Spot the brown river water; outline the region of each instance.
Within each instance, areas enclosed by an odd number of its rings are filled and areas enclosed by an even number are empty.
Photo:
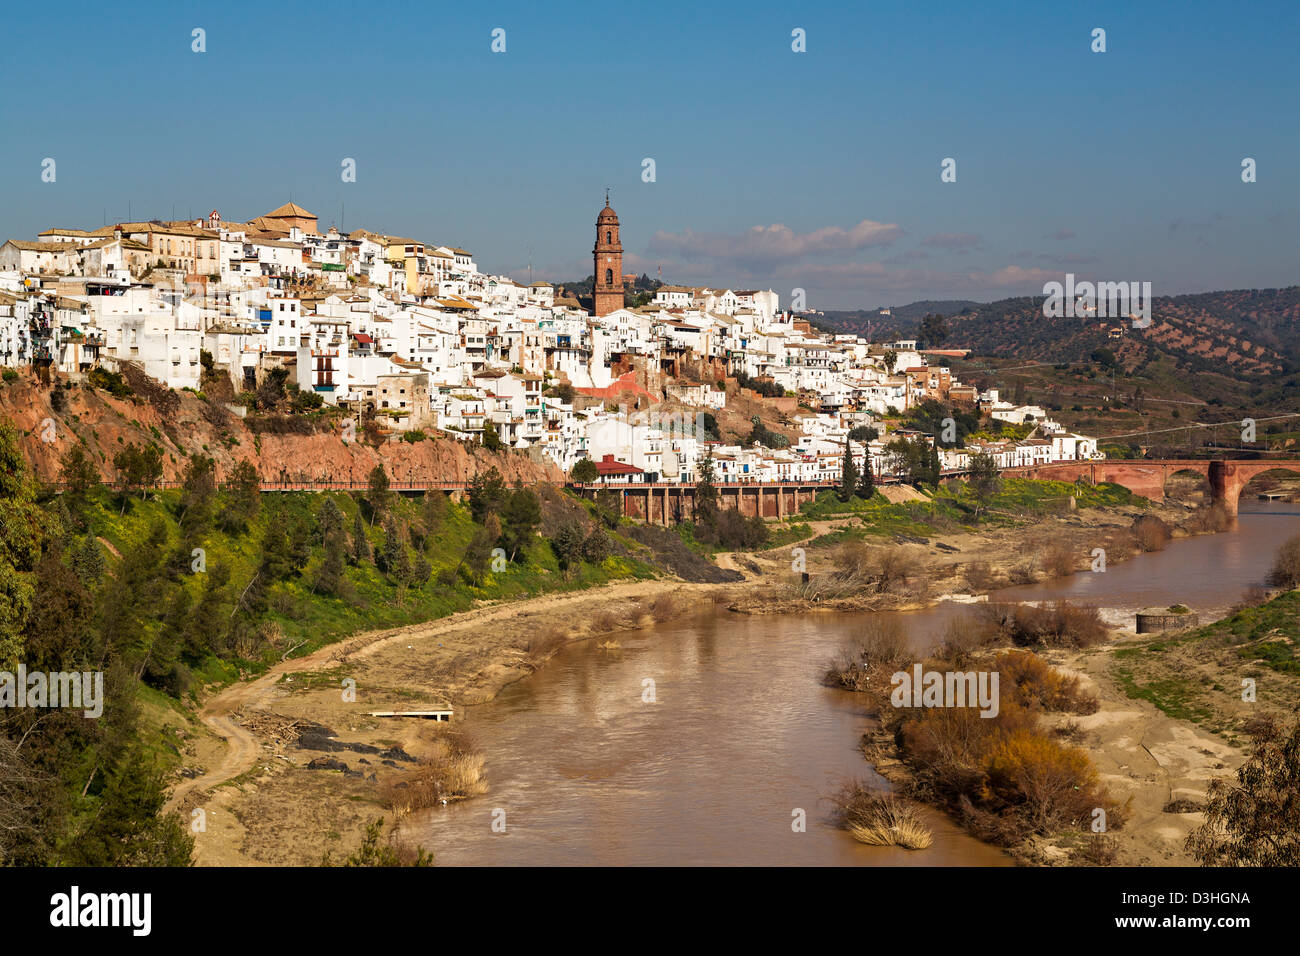
[[[439,865],[860,865],[865,866],[1010,865],[1003,852],[973,839],[939,811],[929,811],[934,844],[923,852],[864,846],[831,825],[829,795],[851,776],[886,785],[857,752],[858,739],[872,721],[855,695],[820,685],[827,664],[862,625],[864,614],[828,614],[754,617],[702,608],[698,615],[641,631],[617,634],[618,650],[600,650],[590,641],[568,646],[537,673],[503,690],[494,701],[467,710],[464,726],[486,757],[490,792],[481,798],[422,812],[403,826],[408,837],[435,851]],[[1222,615],[1250,585],[1261,583],[1281,542],[1300,532],[1300,504],[1244,502],[1234,531],[1173,541],[1166,550],[1109,566],[1105,573],[1088,573],[997,593],[995,600],[1067,600],[1098,605],[1112,622],[1132,626],[1134,609],[1181,602],[1202,613],[1202,621]],[[918,644],[936,639],[954,616],[971,613],[963,604],[945,604],[899,615]],[[796,809],[806,812],[806,832],[792,829]],[[644,701],[650,679],[655,702]]]

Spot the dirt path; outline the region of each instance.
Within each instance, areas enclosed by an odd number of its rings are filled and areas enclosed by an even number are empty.
[[[809,522],[802,522],[809,526],[812,533],[798,540],[767,548],[757,552],[720,552],[714,556],[716,565],[725,570],[732,570],[744,575],[746,579],[753,579],[756,575],[738,563],[737,556],[743,554],[748,561],[773,557],[774,553],[804,545],[827,533],[858,526],[855,518],[846,521],[843,517]]]
[[[1183,846],[1189,831],[1204,822],[1203,812],[1165,812],[1171,800],[1203,805],[1210,780],[1229,776],[1244,760],[1246,755],[1220,737],[1192,723],[1171,717],[1146,701],[1129,698],[1111,676],[1115,650],[1124,646],[1122,641],[1067,655],[1056,665],[1065,673],[1079,676],[1087,689],[1097,694],[1102,705],[1094,715],[1070,718],[1083,732],[1082,746],[1088,751],[1105,785],[1121,803],[1128,801],[1128,817],[1122,828],[1111,831],[1118,844],[1120,865],[1195,865]]]
[[[656,580],[619,583],[567,594],[549,595],[481,607],[429,622],[399,628],[367,632],[321,648],[309,655],[281,662],[254,680],[232,685],[203,702],[198,715],[203,724],[228,746],[219,767],[176,785],[163,811],[173,811],[181,807],[188,796],[208,791],[254,768],[263,752],[259,739],[232,719],[239,711],[266,705],[283,676],[321,671],[346,660],[369,657],[394,642],[423,642],[472,625],[481,626],[519,616],[531,616],[549,611],[560,611],[579,604],[639,597],[673,589],[693,587],[680,582]]]

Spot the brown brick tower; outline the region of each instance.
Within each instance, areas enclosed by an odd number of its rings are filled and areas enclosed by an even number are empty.
[[[622,271],[622,247],[619,236],[619,219],[610,205],[607,191],[606,203],[596,220],[597,232],[594,253],[594,314],[599,317],[623,307],[624,303]]]

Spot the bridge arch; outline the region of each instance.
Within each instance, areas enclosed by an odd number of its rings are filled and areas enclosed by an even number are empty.
[[[1185,466],[1173,466],[1165,472],[1163,486],[1164,497],[1189,503],[1210,503],[1213,499],[1213,488],[1210,482],[1208,462],[1204,462],[1203,467]]]
[[[1223,461],[1215,460],[1212,464],[1210,475],[1215,501],[1221,502],[1228,513],[1234,515],[1238,514],[1238,507],[1241,493],[1251,481],[1269,472],[1278,471],[1300,475],[1300,462],[1292,461]]]

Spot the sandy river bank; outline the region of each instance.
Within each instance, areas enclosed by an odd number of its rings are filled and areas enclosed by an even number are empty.
[[[370,710],[458,709],[492,699],[502,688],[536,671],[564,642],[596,638],[611,631],[648,626],[705,603],[740,607],[766,601],[773,588],[794,580],[787,547],[759,555],[722,555],[718,564],[740,569],[747,579],[737,584],[692,584],[673,579],[620,583],[589,591],[486,606],[427,624],[359,635],[303,658],[287,661],[257,679],[226,688],[205,701],[198,715],[205,731],[192,737],[185,764],[195,776],[181,781],[173,791],[172,809],[204,809],[206,830],[196,834],[196,859],[201,865],[316,864],[326,850],[346,852],[355,845],[366,822],[379,815],[394,819],[380,797],[386,785],[410,772],[413,765],[401,755],[418,760],[435,752],[442,727],[423,720],[370,718]],[[1003,528],[980,534],[941,535],[921,546],[932,583],[929,592],[904,603],[921,607],[966,586],[961,568],[976,561],[997,569],[1022,566],[1031,550],[1047,540],[1077,539],[1081,545],[1118,533],[1130,524],[1137,509],[1112,509],[1045,518],[1031,527]],[[1163,725],[1164,715],[1142,713],[1141,734],[1124,715],[1150,707],[1107,691],[1104,667],[1094,675],[1086,661],[1061,663],[1081,668],[1096,682],[1104,707],[1091,719],[1089,747],[1103,772],[1131,790],[1140,806],[1163,805],[1171,788],[1198,775],[1169,778],[1170,760],[1162,761],[1163,774],[1144,769],[1139,758],[1154,735],[1169,739],[1181,758],[1212,747],[1194,728]],[[304,722],[329,727],[341,744],[362,749],[328,754],[296,746]],[[1166,852],[1172,838],[1134,849],[1135,862],[1179,861]],[[342,759],[350,773],[309,768],[307,764],[324,756]],[[810,571],[826,567],[828,558],[810,549]],[[1240,756],[1223,752],[1209,762],[1232,767]],[[836,520],[816,523],[815,535],[849,523]],[[355,681],[355,700],[344,700],[344,680]]]

